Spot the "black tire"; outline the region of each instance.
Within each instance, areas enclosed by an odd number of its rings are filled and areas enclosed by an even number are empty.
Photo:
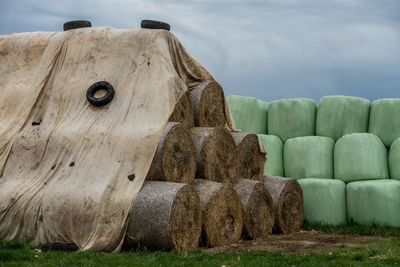
[[[91,27],[92,26],[90,21],[84,20],[74,20],[76,21],[71,21],[64,23],[63,27],[64,31],[66,31],[79,28]]]
[[[74,252],[78,250],[78,248],[75,244],[59,243],[50,243],[42,245],[42,250],[43,252],[52,251],[59,251],[70,252]]]
[[[142,20],[141,23],[141,28],[158,29],[163,29],[169,31],[170,31],[170,25],[167,23],[162,22],[158,21],[148,20]]]
[[[97,106],[103,106],[111,102],[114,96],[115,92],[113,87],[109,82],[105,81],[99,81],[90,86],[87,91],[86,95],[87,99],[92,105]],[[102,89],[107,91],[106,95],[100,98],[95,98],[94,95],[97,91],[102,90]]]

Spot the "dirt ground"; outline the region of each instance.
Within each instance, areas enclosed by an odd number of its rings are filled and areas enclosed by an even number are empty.
[[[227,246],[210,248],[206,248],[202,251],[211,253],[230,252],[279,252],[289,254],[306,254],[332,250],[333,249],[344,245],[348,247],[362,246],[368,243],[377,237],[354,235],[346,235],[326,233],[315,231],[301,231],[299,232],[287,235],[271,235],[267,238],[262,240],[240,240],[238,243]]]

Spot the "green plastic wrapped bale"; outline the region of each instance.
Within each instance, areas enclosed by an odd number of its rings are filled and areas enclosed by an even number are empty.
[[[357,97],[347,96],[325,96],[320,101],[317,108],[316,125],[316,135],[330,137],[335,141],[344,135],[354,133],[359,133],[368,132],[369,113],[371,104],[369,100]]]
[[[279,136],[283,142],[290,138],[305,136],[311,136],[315,135],[315,130],[316,104],[314,100],[302,98],[297,98],[293,99],[284,99],[270,102],[268,114],[268,134]]]
[[[379,225],[395,227],[400,227],[400,181],[396,180],[388,179],[386,180],[381,180],[361,181],[349,183],[346,187],[347,205],[348,218],[350,222],[355,222],[355,223],[369,226],[374,225]]]
[[[345,135],[336,142],[334,149],[334,170],[335,178],[342,180],[347,183],[348,182],[364,180],[385,179],[389,178],[388,167],[388,153],[386,148],[380,139],[376,135],[367,133],[355,133],[353,134]]]
[[[267,152],[267,160],[264,167],[264,175],[279,176],[284,176],[283,169],[283,158],[282,156],[283,144],[280,138],[274,135],[270,135],[258,134],[259,139],[263,144]]]
[[[284,145],[283,153],[283,157],[285,177],[289,177],[298,179],[314,177],[325,178],[333,178],[333,150],[335,143],[331,138],[318,136],[309,136],[305,137],[300,137],[288,139]]]
[[[267,132],[268,107],[268,103],[264,102],[253,97],[239,96],[235,95],[227,96],[227,100],[229,108],[237,129],[248,132],[259,134],[266,134]]]
[[[370,117],[369,124],[369,132],[374,134],[380,137],[383,143],[389,148],[393,141],[400,137],[400,98],[393,98],[391,99],[382,99],[374,101],[371,107]]]
[[[394,179],[400,180],[400,138],[397,138],[392,144],[390,148],[388,159],[388,160],[390,175],[391,178]]]
[[[318,223],[328,225],[343,225],[347,223],[346,206],[346,195],[345,197],[346,185],[342,180],[333,179],[308,178],[299,180],[298,181],[303,190],[304,202],[304,220],[309,223]]]

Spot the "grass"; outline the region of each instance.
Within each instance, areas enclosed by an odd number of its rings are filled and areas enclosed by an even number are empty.
[[[199,251],[185,253],[165,252],[161,251],[151,252],[143,248],[134,252],[124,252],[116,254],[111,254],[96,252],[65,253],[61,252],[38,252],[37,248],[28,245],[24,243],[12,242],[0,242],[0,266],[209,266],[267,266],[338,266],[342,265],[359,266],[367,265],[376,266],[387,266],[400,265],[400,229],[380,227],[345,226],[341,227],[335,227],[319,225],[304,225],[303,229],[345,234],[360,234],[373,235],[378,238],[365,246],[350,248],[344,246],[334,250],[321,253],[302,255],[292,255],[277,253],[249,252],[243,253],[230,253],[210,254]],[[379,238],[393,236],[390,240]]]

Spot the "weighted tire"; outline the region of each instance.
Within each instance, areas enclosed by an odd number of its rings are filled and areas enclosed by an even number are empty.
[[[111,102],[115,94],[113,86],[108,82],[106,81],[99,81],[90,86],[87,91],[86,95],[87,99],[92,105],[97,106],[103,106]],[[94,94],[100,90],[106,90],[107,92],[105,96],[98,98],[94,97]]]
[[[63,27],[64,31],[66,31],[79,28],[90,27],[92,26],[90,21],[82,20],[74,20],[76,21],[71,21],[64,23]]]
[[[43,252],[52,251],[60,251],[69,252],[73,252],[78,250],[78,248],[75,244],[59,243],[50,243],[42,245],[42,250]]]
[[[169,31],[170,31],[170,25],[167,23],[162,22],[158,21],[148,20],[142,20],[141,23],[141,28],[158,29],[163,29]]]

